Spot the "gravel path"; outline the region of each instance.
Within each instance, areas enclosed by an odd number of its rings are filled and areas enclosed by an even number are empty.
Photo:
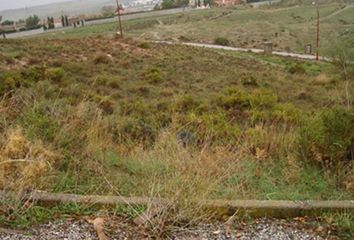
[[[277,240],[307,240],[338,239],[334,237],[330,237],[326,235],[326,230],[322,228],[316,230],[305,226],[303,223],[293,220],[264,219],[257,219],[253,224],[235,223],[230,229],[221,224],[202,225],[193,229],[177,229],[168,237],[164,239],[183,240],[225,240],[229,239],[256,240],[268,239]],[[10,230],[0,229],[0,239],[5,240],[96,240],[97,236],[93,226],[83,219],[81,220],[70,220],[46,224],[40,226],[28,232],[19,232]],[[105,231],[108,239],[149,239],[143,230],[133,225],[122,220],[116,220],[108,219],[105,224]],[[324,239],[319,235],[326,236]]]

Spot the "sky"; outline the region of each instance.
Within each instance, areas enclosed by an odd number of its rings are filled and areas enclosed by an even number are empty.
[[[0,10],[11,9],[21,8],[33,6],[40,5],[57,2],[62,2],[67,1],[69,0],[0,0]]]

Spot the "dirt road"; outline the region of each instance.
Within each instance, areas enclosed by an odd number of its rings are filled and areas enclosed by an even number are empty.
[[[264,51],[263,49],[249,48],[243,48],[224,46],[216,45],[212,44],[196,43],[185,42],[179,43],[180,42],[162,41],[153,41],[156,43],[167,44],[171,44],[171,45],[175,44],[179,44],[196,47],[204,48],[219,49],[232,51],[245,52],[259,53],[263,53]],[[308,60],[315,60],[317,56],[313,55],[301,54],[285,52],[273,51],[272,55],[275,55],[289,57]],[[331,59],[326,57],[320,57],[321,62],[322,61],[331,61]]]

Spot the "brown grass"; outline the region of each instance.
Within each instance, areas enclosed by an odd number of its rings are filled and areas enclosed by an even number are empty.
[[[40,141],[33,143],[28,141],[24,136],[20,128],[8,130],[7,136],[7,140],[0,153],[0,187],[3,189],[21,190],[22,189],[30,188],[41,185],[41,181],[53,168],[53,164],[59,159],[57,155],[45,148]]]

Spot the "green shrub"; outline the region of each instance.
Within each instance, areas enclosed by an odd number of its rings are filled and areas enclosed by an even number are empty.
[[[14,78],[10,77],[7,77],[3,79],[1,77],[0,80],[0,95],[2,95],[16,88],[16,80]]]
[[[140,48],[145,49],[150,49],[151,47],[151,45],[149,43],[145,42],[141,43],[137,46]]]
[[[225,38],[221,37],[219,37],[214,40],[214,44],[219,45],[225,46],[229,46],[231,45],[229,40]]]
[[[126,100],[124,100],[119,103],[120,112],[121,115],[125,116],[130,115],[136,115],[138,116],[145,115],[149,114],[150,111],[149,106],[148,106],[143,102],[139,100],[130,100],[132,101]]]
[[[118,81],[116,80],[111,80],[108,82],[108,86],[114,89],[120,89],[120,85]]]
[[[174,111],[175,111],[184,113],[190,111],[197,109],[200,105],[200,101],[192,95],[185,95],[178,97],[173,107]]]
[[[66,73],[64,69],[59,67],[57,68],[50,68],[46,70],[46,74],[47,78],[56,83],[60,83],[61,82],[65,79],[66,75]]]
[[[242,110],[247,109],[251,107],[249,99],[249,94],[246,92],[242,90],[235,88],[225,89],[225,93],[220,96],[218,96],[215,100],[217,106],[221,107],[227,110],[236,110],[234,109]]]
[[[18,88],[23,87],[27,87],[29,86],[29,82],[25,79],[22,78],[21,75],[15,72],[1,72],[0,75],[0,95],[2,95]]]
[[[258,122],[265,122],[271,119],[271,116],[272,112],[268,110],[264,110],[255,108],[249,111],[250,115],[250,119],[252,124],[254,124]]]
[[[299,121],[300,117],[300,110],[291,103],[279,103],[275,105],[271,114],[273,119],[282,121],[290,123],[296,123]]]
[[[266,89],[257,89],[249,93],[240,89],[235,88],[231,88],[226,90],[225,94],[219,96],[216,100],[217,105],[226,109],[236,109],[243,110],[247,109],[254,108],[264,109],[273,107],[277,103],[278,99],[276,95],[270,90]]]
[[[249,94],[249,101],[252,108],[262,108],[262,109],[266,108],[270,108],[274,106],[278,101],[278,97],[270,90],[266,89],[256,89],[256,90]]]
[[[56,135],[59,130],[59,125],[56,120],[52,118],[47,114],[45,109],[45,105],[35,108],[31,109],[25,113],[21,120],[21,124],[30,138],[35,139],[40,139],[46,141],[53,141]]]
[[[304,64],[297,63],[296,64],[292,64],[288,69],[289,73],[294,74],[299,73],[297,74],[302,74],[306,73],[306,70],[304,66],[302,65]]]
[[[144,78],[150,83],[155,84],[159,83],[163,81],[163,77],[161,72],[160,70],[156,68],[151,68],[153,69],[150,69],[144,73]]]
[[[181,35],[178,39],[178,40],[183,42],[187,42],[191,41],[188,37]]]
[[[257,80],[255,76],[248,76],[250,77],[245,77],[241,79],[241,83],[245,86],[257,87],[258,85],[258,84]]]
[[[45,67],[41,66],[36,66],[34,67],[30,67],[25,69],[21,71],[21,75],[22,79],[26,79],[27,82],[32,82],[30,83],[37,82],[41,81],[45,79],[46,71]]]
[[[129,117],[127,118],[123,118],[123,120],[119,122],[117,126],[113,132],[114,140],[123,143],[131,143],[135,144],[142,143],[149,145],[153,143],[157,136],[158,132],[154,124],[146,118],[142,117],[141,118],[135,117]]]
[[[240,134],[240,128],[238,124],[229,121],[225,113],[221,112],[215,112],[211,114],[207,114],[197,115],[193,113],[189,114],[186,119],[187,121],[186,125],[189,131],[195,133],[198,139],[197,139],[199,143],[203,143],[205,141],[210,141],[211,144],[216,145],[221,144],[219,145],[237,144],[237,138]]]
[[[106,96],[96,95],[92,98],[95,103],[98,104],[98,105],[103,112],[103,113],[108,114],[112,114],[114,112],[115,102],[113,101],[112,100],[110,96]]]
[[[94,80],[94,85],[97,86],[106,86],[109,80],[106,76],[97,76]]]
[[[344,166],[353,165],[354,143],[354,129],[353,112],[339,108],[334,109],[325,111],[321,114],[314,117],[310,117],[304,121],[300,131],[299,144],[300,142],[300,149],[304,159],[310,163],[317,164],[326,169],[334,170],[338,170]]]

